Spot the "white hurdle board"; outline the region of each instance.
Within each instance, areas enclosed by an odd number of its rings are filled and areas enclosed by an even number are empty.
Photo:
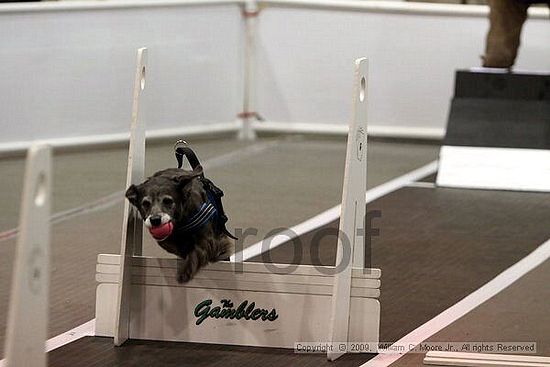
[[[21,208],[19,233],[17,241],[6,336],[4,367],[43,367],[47,366],[45,350],[49,311],[50,234],[51,183],[52,179],[51,160],[51,147],[44,145],[33,145],[28,151]]]
[[[125,269],[122,273],[118,288],[116,322],[117,326],[114,336],[115,345],[122,345],[128,338],[130,317],[129,313],[130,303],[130,280],[123,276],[129,272],[131,257],[142,253],[143,224],[138,212],[129,202],[125,200],[121,245],[121,252],[122,256],[121,265]],[[140,105],[140,100],[145,92],[147,68],[147,48],[140,48],[137,52],[137,58],[133,93],[132,116],[130,128],[130,136],[128,160],[126,188],[133,184],[138,184],[144,180],[145,162],[145,124],[143,120],[143,112]]]
[[[279,270],[267,267],[262,263],[244,263],[242,271],[235,271],[235,263],[221,262],[210,265],[204,269],[189,283],[179,285],[176,281],[176,259],[134,258],[131,272],[132,290],[144,292],[146,303],[134,297],[131,304],[130,338],[257,346],[292,348],[296,342],[326,341],[328,324],[330,318],[333,276],[326,274],[332,271],[330,267],[300,266],[290,274],[283,264],[274,264]],[[366,273],[361,269],[354,269],[351,291],[352,326],[350,333],[352,341],[378,340],[380,271],[376,270]],[[120,255],[99,255],[97,269],[96,336],[112,336],[114,309],[111,300],[115,297],[120,274]],[[208,306],[201,306],[208,302],[211,311],[218,305],[223,311],[222,299],[230,301],[234,310],[246,301],[246,309],[254,302],[253,308],[273,312],[277,319],[229,319],[210,316],[200,321]]]
[[[481,367],[499,366],[522,367],[546,367],[550,366],[550,358],[548,357],[522,355],[500,354],[469,353],[461,352],[449,352],[429,351],[424,358],[424,364],[428,365],[447,366],[458,366]]]
[[[135,248],[141,247],[142,224],[126,202],[124,216],[121,255],[99,254],[96,272],[98,284],[96,296],[96,336],[115,336],[115,345],[122,345],[127,338],[157,340],[197,342],[236,345],[293,348],[300,342],[378,342],[380,318],[380,269],[364,269],[364,237],[357,234],[364,225],[366,206],[366,115],[367,59],[358,59],[355,66],[354,116],[350,129],[343,192],[343,200],[340,230],[346,239],[339,238],[338,259],[345,259],[344,265],[338,272],[334,266],[220,262],[211,264],[200,271],[192,281],[180,285],[176,280],[176,259],[150,258],[136,255]],[[132,119],[127,185],[143,180],[144,144],[144,121],[139,116]],[[137,85],[144,62],[138,53]],[[134,110],[142,89],[134,97]],[[327,356],[331,359],[338,358],[339,354]]]

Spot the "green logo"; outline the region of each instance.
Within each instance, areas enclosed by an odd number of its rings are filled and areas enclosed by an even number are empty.
[[[201,302],[195,307],[194,314],[197,318],[196,325],[200,325],[204,320],[210,317],[211,318],[237,319],[270,321],[275,321],[278,317],[276,310],[272,308],[270,312],[266,309],[256,308],[255,302],[244,301],[236,308],[233,307],[234,305],[232,301],[228,299],[222,299],[220,302],[220,306],[211,307],[213,302],[210,298]]]

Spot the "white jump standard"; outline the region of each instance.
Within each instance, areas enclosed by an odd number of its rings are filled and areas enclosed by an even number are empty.
[[[366,208],[367,132],[367,59],[358,59],[355,66],[354,110],[348,138],[340,227],[336,267],[302,265],[220,262],[209,265],[199,272],[191,282],[180,284],[175,280],[177,259],[141,257],[142,225],[138,214],[126,201],[124,217],[121,255],[99,255],[97,265],[96,336],[115,336],[115,345],[122,345],[128,338],[254,346],[293,348],[297,342],[378,342],[380,318],[380,269],[364,269],[364,237],[358,234],[363,227]],[[144,179],[145,125],[139,109],[140,97],[144,96],[144,75],[146,49],[140,49],[138,53],[128,165],[127,186]],[[333,361],[344,352],[328,352],[328,358]]]
[[[51,149],[48,145],[35,145],[28,150],[20,215],[20,228],[17,241],[6,335],[4,364],[0,360],[0,366],[7,367],[44,367],[48,364],[45,349],[48,328],[49,304],[50,250],[50,221],[52,168]]]

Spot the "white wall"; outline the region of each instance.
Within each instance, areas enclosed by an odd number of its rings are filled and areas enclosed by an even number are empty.
[[[94,136],[99,141],[126,136],[129,123],[136,48],[146,46],[150,49],[147,87],[152,98],[148,107],[148,130],[209,126],[232,121],[242,109],[243,87],[244,27],[239,0],[123,0],[119,1],[55,2],[28,4],[0,4],[0,151],[26,145],[17,143],[38,139],[68,139]],[[353,59],[362,56],[370,57],[370,126],[374,132],[397,135],[439,136],[443,134],[455,70],[479,65],[488,24],[486,7],[379,1],[283,0],[260,0],[261,10],[258,20],[257,111],[268,120],[286,129],[291,123],[324,123],[328,131],[343,131],[350,118]],[[535,70],[550,70],[550,23],[547,9],[543,8],[526,24],[517,68]]]
[[[378,133],[413,135],[442,135],[446,124],[449,102],[453,92],[454,70],[481,65],[480,56],[483,52],[488,24],[485,7],[445,5],[359,1],[351,2],[319,1],[319,6],[303,1],[268,1],[269,7],[263,9],[259,19],[258,80],[258,111],[267,121],[347,124],[350,119],[353,59],[366,55],[370,60],[369,112],[369,128]],[[517,65],[519,69],[550,71],[550,22],[547,9],[541,9],[542,16],[530,19],[524,29],[523,40]]]
[[[127,134],[131,115],[131,100],[137,47],[149,47],[149,66],[147,84],[151,98],[147,107],[148,130],[182,127],[188,125],[207,124],[234,121],[242,106],[242,25],[239,5],[233,4],[190,5],[158,1],[145,6],[129,6],[103,7],[102,2],[92,3],[25,5],[3,4],[0,9],[0,144],[37,139],[79,137],[100,134]]]

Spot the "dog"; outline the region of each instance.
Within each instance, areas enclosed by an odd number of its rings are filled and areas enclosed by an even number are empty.
[[[178,282],[185,283],[191,280],[201,268],[209,263],[227,259],[232,253],[232,242],[228,237],[224,221],[221,228],[217,216],[224,216],[222,208],[221,213],[217,212],[211,196],[207,193],[201,165],[191,171],[177,168],[170,168],[158,172],[139,185],[131,185],[127,190],[125,196],[129,201],[139,212],[144,224],[158,244],[167,251],[178,256],[177,277]],[[207,222],[204,218],[210,218]]]

